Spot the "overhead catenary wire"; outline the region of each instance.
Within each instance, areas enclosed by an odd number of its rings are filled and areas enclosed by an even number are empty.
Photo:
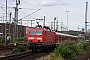
[[[1,2],[0,5],[4,6],[6,5],[3,5]]]
[[[50,16],[48,17],[54,18],[51,16],[52,15],[48,13],[44,11],[44,10],[40,8],[42,12],[48,15]],[[39,8],[31,4],[26,1],[23,2],[26,3],[33,6],[33,7],[37,8]],[[54,15],[54,14],[53,13],[53,15]]]
[[[8,6],[10,4],[11,6],[14,1],[15,3],[15,0],[9,0],[8,2]]]
[[[2,7],[0,8],[5,12],[6,12]]]
[[[41,10],[39,9],[31,9],[23,8],[19,8],[22,9],[33,10]],[[6,12],[4,9],[6,7],[1,7],[2,10]],[[26,13],[19,11],[19,12],[24,14],[27,15]],[[16,8],[14,7],[7,7],[10,8]]]
[[[26,9],[26,10],[37,10],[34,12],[28,15],[28,14],[26,14],[27,13],[21,12],[21,11],[18,12],[23,13],[24,15],[26,15],[25,17],[22,17],[21,19],[24,19],[30,16],[33,14],[38,11],[41,10],[45,14],[49,15],[49,17],[51,17],[52,18],[53,16],[49,13],[39,8],[37,6],[35,6],[26,1],[24,3],[26,3],[36,8],[37,9],[21,8],[21,9]],[[10,4],[7,7],[9,8],[14,8],[14,7],[8,7]],[[2,7],[3,10],[5,11],[4,8]],[[15,0],[12,1],[11,2],[14,2]],[[11,5],[13,5],[11,4]],[[24,0],[23,0],[24,1]],[[10,1],[9,2],[10,2]],[[13,15],[13,14],[12,15]]]
[[[37,9],[30,9],[26,8],[22,8],[20,9],[32,10],[39,10]]]
[[[5,12],[7,11],[3,9],[3,7],[0,8]],[[9,14],[8,12],[7,14]],[[13,16],[13,15],[12,14],[12,16]]]
[[[29,15],[26,14],[26,13],[19,11],[20,12],[26,15],[28,15],[23,18],[23,19],[29,16],[42,9],[37,9],[39,10],[35,9],[28,9],[31,10],[38,10],[34,12]],[[1,9],[5,12],[6,12],[2,6]],[[10,8],[14,8],[12,7],[7,7]],[[9,14],[8,12],[7,14]],[[33,16],[31,16],[31,17],[32,17]]]
[[[38,10],[22,18],[20,20],[24,19],[33,14],[39,11],[40,10],[42,9],[38,9]]]
[[[21,9],[31,10],[40,10],[44,13],[52,17],[51,15],[46,13],[44,10],[40,9],[37,8],[39,7],[37,7],[31,4],[26,1],[24,3],[30,4],[32,6],[36,8],[38,9],[36,9],[34,9],[22,8]],[[7,7],[10,8],[15,8],[13,7]],[[1,8],[5,11],[3,7]],[[26,15],[25,13],[21,12],[22,13]],[[11,2],[15,2],[13,1],[15,0],[11,1]],[[30,14],[31,15],[34,13]],[[27,16],[29,16],[28,14]],[[25,18],[24,16],[23,18]],[[23,1],[24,1],[25,0],[23,0]],[[19,10],[19,12],[20,12],[20,11]]]
[[[27,2],[26,1],[26,0],[23,2],[26,3],[33,6],[33,7],[37,8],[39,8]]]

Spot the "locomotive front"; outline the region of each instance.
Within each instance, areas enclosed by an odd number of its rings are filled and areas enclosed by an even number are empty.
[[[31,42],[42,42],[42,30],[30,30],[28,36],[28,41]]]
[[[27,40],[27,44],[29,48],[36,49],[36,47],[41,47],[43,40],[43,29],[41,28],[30,28],[28,29]]]

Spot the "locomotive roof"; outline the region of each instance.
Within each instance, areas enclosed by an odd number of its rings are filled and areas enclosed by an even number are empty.
[[[58,35],[70,37],[72,37],[77,38],[78,36],[71,35],[62,33],[54,32]]]
[[[33,27],[35,28],[29,28],[31,29],[35,30],[33,29],[38,29],[47,31],[51,31],[49,29],[43,28],[39,28]]]

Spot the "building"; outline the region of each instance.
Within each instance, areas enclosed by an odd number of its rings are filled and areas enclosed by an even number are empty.
[[[19,25],[16,27],[18,28],[15,28],[15,24],[14,23],[8,24],[10,23],[6,23],[6,36],[9,36],[14,37],[15,35],[18,37],[25,37],[26,35],[26,30],[27,26]],[[1,36],[5,36],[5,23],[0,23],[0,34]],[[16,29],[16,31],[14,30]],[[17,36],[17,35],[18,35],[19,36]]]

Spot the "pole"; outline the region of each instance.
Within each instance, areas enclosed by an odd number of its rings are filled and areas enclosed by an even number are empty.
[[[14,36],[15,46],[16,44],[16,38],[18,38],[18,5],[20,4],[20,0],[17,1],[17,0],[16,1],[16,5],[15,10],[14,23],[15,27],[14,32]]]
[[[16,44],[16,8],[15,6],[15,11],[14,22],[14,27],[15,25],[14,32],[14,41]]]
[[[1,29],[1,33],[3,33],[2,30],[2,17],[0,17],[1,19],[1,26],[0,24]]]
[[[56,16],[54,19],[54,32],[55,30],[55,24]]]
[[[3,24],[4,22],[4,13],[2,13],[3,15]]]
[[[68,12],[69,12],[71,11],[66,11],[67,13],[67,34],[68,32]]]
[[[6,29],[7,17],[7,0],[6,1],[6,17],[5,28],[5,47],[7,42],[6,38],[7,34],[6,36],[7,31],[6,33]]]
[[[33,23],[32,22],[32,21],[36,21],[34,20],[29,20],[31,21],[31,28]]]
[[[9,24],[9,42],[11,42],[11,35],[10,30],[11,32],[10,28],[11,30],[10,26],[11,28],[11,14],[13,13],[10,12]]]
[[[86,2],[86,6],[85,15],[85,40],[87,40],[87,22],[88,24],[87,19],[87,12],[88,2]]]
[[[16,30],[17,37],[18,39],[18,1],[16,0],[16,26],[17,32]]]
[[[57,20],[56,31],[58,31],[58,17],[57,15]]]
[[[53,22],[51,22],[51,31],[53,28]]]
[[[2,31],[3,33],[5,29],[4,28],[6,26],[2,25],[2,29],[3,29]],[[3,25],[4,23],[4,13],[2,13],[3,15]],[[4,38],[4,33],[3,36]]]
[[[9,35],[10,37],[10,32],[11,20],[11,13],[10,11],[10,15],[9,24]]]
[[[78,25],[78,42],[79,40],[79,29],[80,29]]]
[[[21,22],[21,36],[19,37],[22,37],[22,19]]]
[[[60,22],[61,24],[60,23],[61,27],[61,32],[63,27],[63,25],[62,27],[63,23],[64,22]]]
[[[43,26],[45,26],[45,15],[44,17]]]

